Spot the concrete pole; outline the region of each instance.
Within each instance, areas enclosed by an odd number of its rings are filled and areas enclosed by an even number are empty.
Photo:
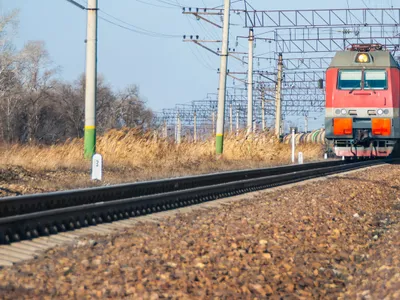
[[[252,132],[253,118],[253,44],[254,38],[253,29],[249,29],[249,37],[248,42],[249,40],[248,67],[248,90],[247,121],[247,134],[249,134]]]
[[[212,130],[214,136],[215,133],[215,112],[212,112]]]
[[[276,93],[276,102],[275,131],[275,135],[279,138],[282,132],[281,127],[282,116],[281,115],[281,96],[282,76],[282,69],[283,65],[282,58],[282,53],[279,53],[278,62],[278,72],[277,76]]]
[[[164,129],[163,127],[164,131],[164,138],[167,139],[168,135],[168,130],[167,123],[164,119]]]
[[[231,135],[233,131],[233,111],[232,104],[230,104],[230,131]]]
[[[174,130],[175,128],[174,135],[174,139],[176,143],[177,140],[177,134],[178,120],[178,115],[175,122]]]
[[[96,151],[96,105],[97,83],[97,20],[98,0],[88,0],[87,11],[88,11],[87,22],[86,56],[86,77],[85,100],[85,116],[84,139],[84,157],[90,160]]]
[[[194,114],[194,121],[193,119],[194,123],[194,129],[193,127],[194,133],[194,142],[197,142],[197,116],[195,111]]]
[[[153,141],[156,142],[158,141],[158,131],[157,130],[153,130]]]
[[[262,112],[260,113],[262,113],[261,118],[262,116],[262,132],[264,132],[266,127],[265,120],[265,91],[263,87],[261,97],[261,108]]]
[[[177,120],[177,144],[180,144],[181,142],[181,122],[179,114],[178,113]]]
[[[237,109],[236,114],[236,135],[240,134],[239,133],[239,112]]]
[[[223,30],[222,45],[221,51],[220,76],[219,80],[218,101],[218,111],[216,139],[216,154],[223,154],[223,143],[224,125],[225,109],[226,87],[227,70],[228,56],[228,50],[229,30],[230,8],[230,0],[224,0]]]
[[[308,117],[309,116],[305,115],[305,127],[304,131],[307,132],[308,132]]]
[[[295,131],[293,127],[292,132],[292,163],[296,162],[295,161]]]

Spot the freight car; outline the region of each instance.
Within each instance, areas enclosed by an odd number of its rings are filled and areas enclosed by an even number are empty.
[[[318,129],[310,132],[304,133],[305,132],[296,133],[295,136],[295,141],[296,145],[301,144],[307,143],[320,144],[325,144],[325,130],[323,129]],[[288,134],[283,137],[283,143],[288,144],[292,143],[292,134]]]
[[[343,156],[347,158],[370,157],[385,157],[391,154],[400,137],[400,121],[399,117],[400,91],[400,66],[391,53],[378,44],[357,44],[344,51],[337,52],[326,72],[326,95],[325,136],[337,156]]]

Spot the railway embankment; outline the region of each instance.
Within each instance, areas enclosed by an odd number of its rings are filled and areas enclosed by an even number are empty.
[[[0,145],[0,197],[55,191],[122,183],[201,174],[231,170],[258,168],[287,164],[291,163],[291,148],[289,144],[277,143],[276,139],[269,133],[248,137],[243,132],[239,135],[228,135],[224,143],[224,156],[216,159],[214,138],[196,142],[184,140],[179,145],[170,140],[157,138],[132,130],[112,130],[98,137],[97,152],[103,156],[103,180],[99,182],[92,181],[90,177],[91,162],[83,159],[83,139],[78,139],[50,146],[40,145]],[[310,142],[298,146],[295,153],[302,151],[304,158],[304,162],[323,160],[325,145]]]
[[[227,200],[201,205],[190,211],[175,214],[155,220],[141,222],[121,232],[104,236],[93,235],[86,241],[51,249],[36,259],[5,268],[0,271],[0,296],[5,299],[83,298],[87,296],[95,298],[170,299],[282,299],[342,298],[359,299],[398,299],[400,295],[400,165],[385,165],[298,184],[250,194]]]

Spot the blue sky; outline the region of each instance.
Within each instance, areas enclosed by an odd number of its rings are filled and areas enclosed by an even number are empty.
[[[192,16],[182,15],[180,5],[190,7],[213,7],[223,4],[222,0],[201,0],[197,1],[181,0],[99,0],[100,10],[136,26],[159,33],[179,36],[173,38],[151,37],[122,29],[99,19],[98,70],[115,89],[121,89],[129,84],[137,84],[150,107],[156,110],[173,106],[178,103],[183,103],[205,98],[207,93],[213,93],[217,90],[219,61],[218,57],[191,43],[182,43],[182,35],[199,34],[201,38],[214,39],[220,37],[220,30],[203,22],[196,21]],[[18,48],[30,40],[44,40],[54,64],[61,67],[60,77],[69,81],[75,80],[85,69],[85,55],[86,13],[64,0],[0,0],[0,8],[3,13],[16,8],[20,9],[20,26],[16,44]],[[309,0],[298,1],[292,0],[270,1],[253,0],[249,2],[257,9],[295,9],[328,8],[364,7],[391,6],[392,0],[341,0],[331,1]],[[232,35],[247,35],[247,29],[243,28],[240,17],[236,16],[232,20]],[[230,69],[245,70],[241,64],[231,60]],[[246,41],[242,40],[238,46],[238,50],[246,51]],[[310,122],[310,126],[319,126],[321,122]],[[243,7],[242,2],[234,4],[237,9]],[[216,49],[219,45],[213,44],[212,48]],[[102,14],[106,18],[113,20],[109,16]]]

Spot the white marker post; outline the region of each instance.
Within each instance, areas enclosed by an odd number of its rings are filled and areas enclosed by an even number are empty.
[[[101,181],[102,179],[102,156],[99,154],[94,154],[92,158],[92,170],[91,179],[93,180],[97,180]]]
[[[298,162],[299,164],[303,164],[303,154],[304,153],[300,152],[298,154]]]
[[[293,127],[292,132],[292,163],[295,163],[295,131]]]
[[[327,160],[328,156],[327,157],[327,153],[324,154],[324,159]]]

